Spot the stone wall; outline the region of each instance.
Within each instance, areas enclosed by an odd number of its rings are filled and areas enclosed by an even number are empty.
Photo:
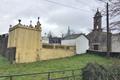
[[[8,34],[2,34],[4,35],[0,35],[0,54],[3,56],[5,56],[5,53],[7,49],[8,36]]]
[[[112,39],[112,52],[120,52],[120,33],[116,34],[113,34]]]
[[[39,60],[46,60],[60,58],[69,57],[75,55],[75,46],[69,46],[57,45],[43,44],[43,47],[41,53],[39,53]]]
[[[99,46],[98,47],[98,49],[96,50],[101,51],[107,51],[107,46],[106,48],[107,42],[107,33],[106,32],[92,31],[92,32],[87,35],[87,36],[89,40],[89,46],[90,46],[89,50],[95,50],[95,45]]]
[[[61,49],[49,49],[43,48],[41,54],[40,52],[39,59],[42,60],[47,60],[60,58],[69,57],[75,55],[74,52],[74,51],[67,50]]]
[[[0,55],[1,55],[6,58],[8,58],[6,59],[10,61],[10,63],[13,63],[15,61],[15,57],[16,49],[15,47],[7,48],[8,40],[8,34],[2,34],[4,35],[0,35]]]

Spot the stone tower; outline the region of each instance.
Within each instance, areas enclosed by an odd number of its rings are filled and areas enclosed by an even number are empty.
[[[101,25],[102,23],[102,16],[98,9],[97,10],[97,11],[94,17],[94,27],[93,31],[102,31]]]
[[[97,8],[97,12],[96,12],[94,17],[94,21],[93,25],[94,23],[93,27],[93,31],[91,32],[87,35],[89,40],[89,47],[90,45],[89,49],[91,50],[102,51],[106,51],[107,49],[106,45],[107,41],[107,36],[106,38],[107,34],[107,33],[103,31],[102,30],[102,16],[98,9]]]
[[[20,19],[18,24],[14,26],[9,28],[9,32],[8,45],[7,47],[9,48],[14,47],[16,48],[15,59],[15,63],[22,63],[29,62],[33,62],[38,60],[38,55],[40,52],[42,48],[41,33],[41,25],[39,21],[39,17],[38,20],[38,21],[36,25],[34,26],[36,27],[32,26],[32,21],[30,21],[30,25],[29,26],[23,25],[22,26],[21,21]]]

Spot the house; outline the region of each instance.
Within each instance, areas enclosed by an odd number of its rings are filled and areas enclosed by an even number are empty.
[[[49,37],[49,44],[61,44],[61,39],[63,38],[59,37]]]
[[[45,44],[49,44],[49,38],[45,36],[43,36],[42,39],[42,43]]]
[[[81,34],[72,34],[70,35],[69,35],[63,38],[61,42],[61,45],[74,46],[76,46],[76,52],[74,53],[79,54],[85,53],[88,48],[89,50],[89,41],[87,37],[85,36],[87,35]]]
[[[45,36],[43,37],[42,38],[42,43],[45,44],[61,44],[61,39],[63,38],[59,37],[49,37]]]
[[[76,40],[76,54],[80,54],[85,53],[87,52],[85,51],[89,49],[89,42],[88,38],[84,35],[80,35]]]
[[[72,35],[68,35],[63,38],[61,42],[61,45],[66,45],[75,46],[76,44],[76,39],[82,34],[70,34]]]

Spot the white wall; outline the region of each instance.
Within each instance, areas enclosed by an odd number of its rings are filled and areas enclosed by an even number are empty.
[[[63,40],[61,41],[61,45],[62,45],[75,46],[76,44],[76,39],[71,39],[67,40]]]
[[[83,35],[79,36],[76,40],[76,54],[80,54],[85,53],[87,52],[85,51],[89,49],[89,40]]]
[[[47,40],[42,40],[42,43],[49,44],[49,41]]]
[[[42,38],[42,43],[49,44],[49,39],[45,37]]]
[[[120,41],[118,36],[114,36],[113,38],[112,36],[112,52],[120,52]]]

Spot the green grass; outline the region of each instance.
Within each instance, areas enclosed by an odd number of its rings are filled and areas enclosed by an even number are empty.
[[[9,64],[9,62],[3,58],[1,56],[0,59],[0,74],[1,72],[4,73],[19,73],[17,72],[21,73],[25,73],[28,72],[26,73],[37,72],[43,72],[56,70],[60,70],[73,69],[80,69],[84,67],[87,63],[91,62],[95,62],[100,64],[107,65],[113,64],[113,63],[117,60],[112,58],[100,57],[100,56],[85,54],[87,55],[78,55],[71,57],[60,59],[51,60],[43,61],[36,62],[32,63],[18,64]],[[118,60],[117,62],[119,62]]]
[[[1,56],[0,59],[0,73],[3,74],[14,74],[29,73],[44,72],[59,70],[63,70],[76,69],[80,69],[84,67],[84,65],[85,67],[87,63],[92,62],[98,63],[106,66],[116,63],[120,64],[120,59],[116,59],[112,58],[101,57],[96,55],[84,54],[86,55],[78,55],[71,57],[60,59],[51,60],[43,61],[36,62],[32,63],[16,64],[9,64],[9,62],[3,58]]]

